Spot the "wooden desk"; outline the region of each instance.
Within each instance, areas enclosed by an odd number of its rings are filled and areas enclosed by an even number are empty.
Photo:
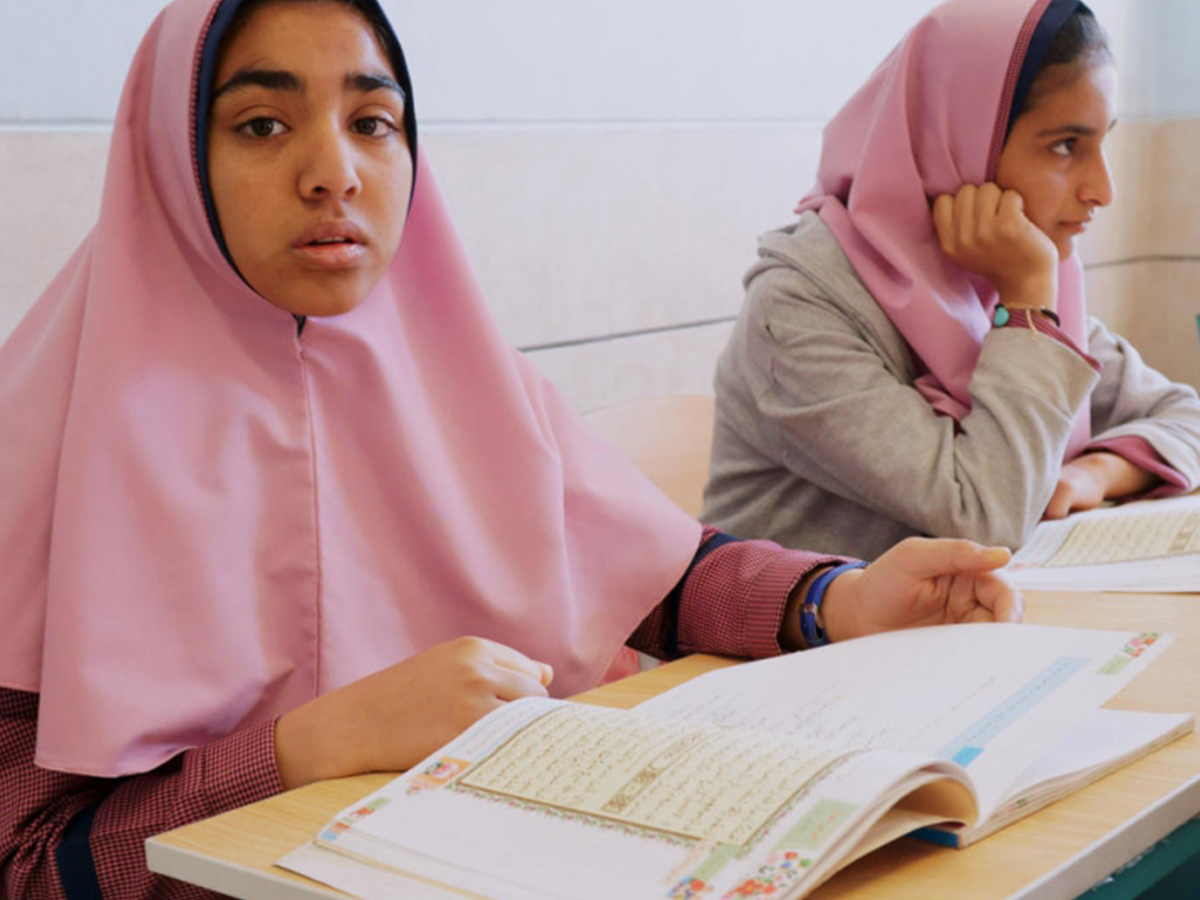
[[[965,850],[944,849],[913,840],[898,841],[853,864],[809,896],[819,900],[990,900],[1002,898],[1074,898],[1200,812],[1200,738],[1193,734]],[[389,776],[375,775],[318,784],[161,835],[147,842],[150,869],[248,900],[345,896],[272,866],[273,861],[311,838],[336,812],[385,783]],[[1175,631],[1178,639],[1167,653],[1120,694],[1113,707],[1170,712],[1200,710],[1200,595],[1122,595],[1030,593],[1026,619],[1032,623],[1131,630]],[[577,699],[623,708],[725,662],[708,657],[693,657],[581,696]]]

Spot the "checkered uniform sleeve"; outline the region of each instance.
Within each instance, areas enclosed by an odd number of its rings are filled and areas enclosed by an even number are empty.
[[[84,895],[70,879],[61,878],[57,858],[66,833],[75,818],[94,809],[88,847],[101,896],[126,900],[199,900],[217,895],[149,872],[146,867],[144,841],[155,834],[268,797],[282,790],[274,749],[274,720],[237,732],[202,748],[186,751],[149,773],[117,779],[98,778],[45,770],[34,764],[38,701],[36,694],[0,688],[0,897],[28,900],[69,900]]]
[[[783,653],[778,640],[789,595],[796,585],[816,567],[847,562],[847,558],[786,549],[770,541],[729,539],[715,528],[705,527],[697,557],[676,589],[646,617],[627,644],[635,649],[665,660],[696,652],[757,659]],[[705,554],[711,541],[720,544]]]

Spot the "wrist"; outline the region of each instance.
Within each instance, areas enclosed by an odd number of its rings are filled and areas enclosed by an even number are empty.
[[[1159,480],[1157,476],[1137,466],[1118,454],[1105,450],[1097,450],[1083,453],[1075,462],[1089,470],[1101,486],[1103,499],[1113,500],[1145,492],[1155,485]]]
[[[1040,273],[1016,283],[997,285],[1001,304],[1010,309],[1037,310],[1044,309],[1054,312],[1056,308],[1058,290],[1057,279],[1057,272],[1051,271],[1047,273]]]
[[[813,584],[805,603],[801,608],[802,616],[806,607],[815,603],[825,642],[831,643],[858,636],[861,630],[858,623],[857,581],[862,575],[866,563],[856,562],[836,567],[823,573],[828,579],[823,585],[818,578]],[[820,589],[821,596],[814,596],[815,592],[812,588]]]
[[[277,720],[275,734],[275,750],[277,767],[284,789],[289,790],[320,781],[369,770],[346,758],[345,751],[338,753],[332,744],[333,737],[338,731],[338,724],[331,719],[327,694],[284,714]]]

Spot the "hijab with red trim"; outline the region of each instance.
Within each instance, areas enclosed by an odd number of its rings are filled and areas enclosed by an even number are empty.
[[[1077,0],[950,0],[933,9],[910,32],[825,128],[817,184],[796,210],[815,210],[834,234],[856,272],[925,368],[916,386],[937,411],[961,420],[972,408],[968,388],[999,297],[991,283],[951,262],[941,251],[932,222],[931,202],[938,194],[954,194],[963,184],[993,181],[1005,139],[1056,34],[1081,3]],[[1060,263],[1057,308],[1064,332],[1079,346],[1086,347],[1087,317],[1082,266],[1077,253]],[[1085,403],[1075,417],[1065,459],[1077,456],[1090,440],[1090,411]]]

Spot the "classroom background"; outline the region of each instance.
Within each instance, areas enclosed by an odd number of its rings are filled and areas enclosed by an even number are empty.
[[[756,235],[791,220],[791,210],[815,177],[823,125],[934,0],[383,0],[410,57],[423,140],[505,337],[528,354],[584,410],[659,392],[711,393],[711,372],[742,301],[741,276],[754,258]],[[1200,23],[1200,5],[1193,0],[1094,0],[1090,4],[1111,33],[1120,68],[1119,127],[1109,143],[1119,197],[1082,243],[1092,309],[1171,378],[1200,386]],[[90,227],[98,209],[108,137],[127,63],[163,1],[0,3],[0,171],[6,188],[0,226],[0,340],[5,338]]]

